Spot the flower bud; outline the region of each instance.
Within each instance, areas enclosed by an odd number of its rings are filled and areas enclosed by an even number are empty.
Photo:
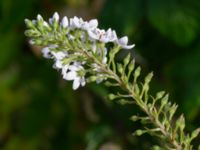
[[[108,97],[109,100],[114,100],[117,96],[113,94],[109,94]]]
[[[165,92],[166,91],[161,91],[156,94],[156,99],[160,99],[164,96]]]
[[[149,83],[151,80],[153,76],[153,72],[149,73],[145,78],[145,83],[148,84],[149,84]]]
[[[131,56],[130,53],[125,57],[125,58],[123,62],[125,67],[126,65],[127,67],[127,65],[130,61]]]
[[[135,66],[135,60],[133,59],[128,66],[129,71],[133,71],[133,70]]]
[[[30,28],[35,28],[34,24],[33,23],[33,22],[28,19],[26,19],[24,20],[27,27]]]
[[[124,73],[123,72],[123,68],[122,64],[118,63],[117,66],[117,68],[120,74]]]
[[[136,130],[134,134],[138,136],[140,136],[146,132],[147,131],[139,130],[141,129],[137,130]]]

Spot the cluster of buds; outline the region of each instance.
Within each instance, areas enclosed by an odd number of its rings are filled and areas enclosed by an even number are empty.
[[[30,43],[43,46],[42,53],[45,58],[53,59],[55,62],[53,68],[61,70],[62,75],[65,80],[73,80],[73,88],[75,91],[78,87],[83,86],[88,82],[91,76],[95,79],[98,83],[107,78],[97,63],[88,60],[85,56],[85,54],[92,56],[96,59],[101,63],[106,64],[108,60],[107,51],[114,49],[130,49],[134,47],[134,45],[128,45],[128,40],[127,36],[118,39],[116,32],[110,28],[106,31],[98,28],[98,22],[95,18],[89,21],[85,21],[81,18],[76,17],[70,18],[64,17],[60,20],[57,11],[50,20],[49,18],[49,22],[44,21],[41,15],[38,15],[36,20],[32,20],[25,19],[26,24],[29,29],[24,33],[31,38]],[[112,47],[107,45],[107,43],[111,43]]]

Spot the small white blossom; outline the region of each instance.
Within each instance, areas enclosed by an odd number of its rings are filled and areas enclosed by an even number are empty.
[[[50,47],[46,47],[41,50],[41,51],[43,55],[44,58],[49,58],[47,59],[52,58],[51,52],[49,48]]]
[[[73,28],[81,28],[84,23],[83,19],[81,18],[79,18],[75,16],[74,18],[70,18],[70,27]]]
[[[73,88],[74,90],[78,89],[79,86],[84,86],[86,83],[85,77],[80,75],[79,74],[80,71],[85,71],[82,69],[84,69],[80,64],[76,63],[72,64],[74,65],[66,66],[68,67],[67,70],[69,71],[63,72],[63,78],[67,80],[73,80]]]
[[[63,59],[67,56],[68,56],[67,52],[62,51],[56,52],[52,51],[52,53],[51,53],[55,61],[54,66],[53,64],[53,68],[58,69],[62,69],[63,65]]]
[[[64,80],[69,67],[69,64],[62,64],[62,69],[61,67],[62,71],[61,70]]]
[[[91,39],[94,40],[99,40],[101,37],[102,36],[105,34],[105,30],[102,30],[97,28],[93,30],[88,30],[88,34]]]
[[[65,15],[65,18],[64,16],[61,22],[62,27],[64,28],[68,27],[69,24],[68,19]]]
[[[98,21],[95,19],[90,20],[89,22],[85,22],[83,23],[81,29],[82,27],[82,29],[87,31],[96,29],[98,25]]]
[[[55,69],[62,69],[63,68],[63,64],[62,60],[55,60],[55,64],[54,62],[53,67]]]
[[[113,31],[110,29],[107,30],[107,31],[96,28],[97,29],[91,30],[90,31],[89,29],[88,34],[92,40],[98,40],[105,43],[109,42],[113,42],[113,41],[117,40],[117,36],[115,31]]]
[[[91,20],[90,20],[88,24],[89,24],[89,29],[92,30],[96,28],[97,28],[98,24],[98,23],[97,19],[93,19]]]
[[[135,45],[136,44],[131,45],[127,45],[128,43],[128,38],[129,37],[125,36],[121,38],[116,42],[123,48],[126,49],[132,49]]]

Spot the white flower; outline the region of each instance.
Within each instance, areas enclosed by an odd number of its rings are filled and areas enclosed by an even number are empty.
[[[55,69],[62,69],[63,68],[63,64],[62,60],[55,60],[55,64],[54,62],[53,67]]]
[[[98,25],[98,23],[97,19],[93,19],[88,22],[85,22],[83,23],[81,29],[82,27],[82,29],[87,31],[96,29]]]
[[[41,51],[43,55],[43,57],[47,58],[49,58],[47,59],[52,58],[51,52],[49,48],[50,47],[46,47],[41,50]]]
[[[89,28],[92,30],[96,28],[97,28],[98,24],[98,23],[97,19],[93,19],[91,20],[90,20],[88,24],[89,24]]]
[[[88,30],[92,30],[96,29],[98,25],[98,21],[95,19],[90,20],[89,22],[85,21],[84,22],[82,18],[79,18],[75,16],[74,18],[70,18],[70,27],[73,28],[71,29],[76,28],[88,31]]]
[[[65,69],[62,73],[63,73],[63,78],[66,80],[73,80],[73,88],[74,90],[78,89],[79,86],[84,86],[86,83],[85,78],[84,76],[79,74],[79,72],[83,71],[84,68],[78,63],[74,63],[73,65],[67,66],[67,70],[66,68],[62,68]]]
[[[117,40],[117,36],[115,31],[113,29],[113,31],[110,29],[107,30],[107,31],[96,28],[93,30],[89,30],[88,33],[89,37],[93,40],[98,40],[105,43],[109,42],[113,42],[113,41]]]
[[[81,18],[79,18],[75,16],[74,18],[70,18],[70,27],[73,28],[81,28],[84,23],[83,19]]]
[[[64,28],[68,27],[69,24],[68,19],[65,15],[65,18],[64,16],[61,22],[61,26]]]
[[[62,63],[62,73],[64,80],[65,78],[65,77],[69,67],[69,64],[65,64],[64,66]]]
[[[127,45],[128,43],[128,38],[129,37],[125,36],[121,38],[116,42],[123,48],[126,49],[132,49],[135,45],[136,44],[131,45]]]
[[[105,37],[107,38],[108,42],[112,42],[116,40],[117,39],[117,35],[115,31],[110,29],[111,28],[109,28],[106,33]]]
[[[68,56],[67,52],[61,51],[57,52],[53,51],[51,53],[55,61],[54,66],[53,64],[53,68],[57,69],[61,69],[63,66],[63,59],[67,56]]]
[[[103,36],[105,34],[105,30],[102,30],[97,28],[93,30],[88,30],[88,34],[91,39],[94,40],[99,40],[101,36]]]

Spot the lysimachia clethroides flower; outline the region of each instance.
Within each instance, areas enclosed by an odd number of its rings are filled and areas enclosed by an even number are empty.
[[[100,64],[108,65],[106,64],[110,58],[108,58],[108,51],[111,51],[113,49],[132,49],[135,45],[128,45],[128,40],[127,36],[118,39],[116,32],[110,28],[108,30],[98,29],[98,22],[95,18],[89,21],[85,21],[81,18],[76,17],[70,18],[65,16],[61,20],[57,12],[49,20],[49,22],[44,21],[41,15],[38,15],[36,20],[31,20],[25,19],[26,24],[28,28],[25,33],[28,37],[31,37],[30,44],[40,45],[44,47],[41,51],[44,57],[49,59],[53,59],[54,63],[53,68],[60,70],[62,75],[65,80],[73,81],[73,89],[76,90],[81,86],[85,86],[87,82],[95,81],[98,83],[106,79],[106,73],[101,69]],[[89,60],[88,57],[94,58],[96,60],[94,61]]]

